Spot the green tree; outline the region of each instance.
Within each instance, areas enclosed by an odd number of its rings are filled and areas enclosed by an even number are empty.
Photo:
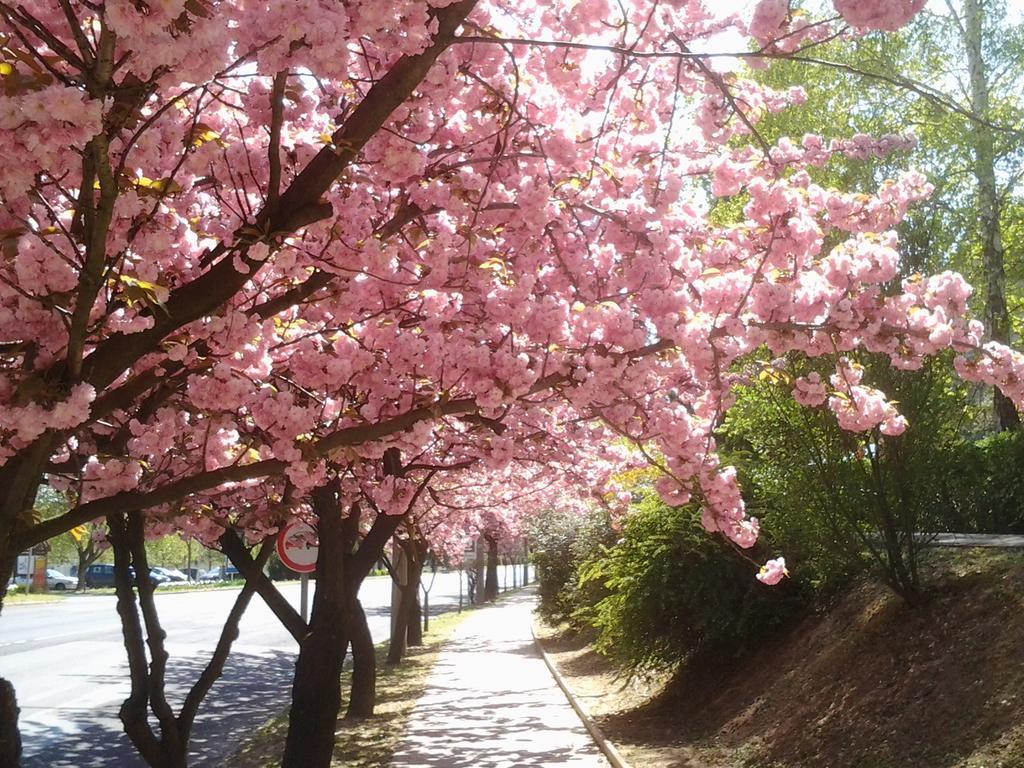
[[[844,136],[860,132],[879,136],[903,125],[918,137],[916,148],[866,160],[836,158],[824,168],[809,171],[818,183],[841,188],[871,187],[908,165],[924,172],[936,189],[929,201],[914,208],[900,228],[905,274],[953,269],[961,272],[978,288],[972,301],[993,339],[1013,343],[1020,335],[1024,318],[1024,232],[1022,228],[1024,146],[1024,25],[1005,0],[947,0],[946,5],[922,13],[914,23],[895,33],[865,35],[816,46],[792,60],[775,61],[766,71],[751,71],[751,77],[779,89],[800,84],[807,92],[807,102],[799,108],[765,116],[757,125],[762,138],[770,143],[782,136],[798,137],[821,127],[821,115],[829,115],[833,136]],[[1019,426],[1017,410],[996,392],[989,421],[996,430]]]
[[[918,558],[922,545],[921,531],[942,530],[952,503],[941,482],[962,441],[963,423],[973,418],[967,389],[960,384],[947,360],[937,360],[918,372],[898,371],[876,356],[860,356],[869,378],[895,399],[910,425],[900,437],[886,437],[877,429],[861,434],[842,430],[826,406],[810,409],[796,403],[791,395],[792,381],[815,370],[826,381],[835,361],[794,358],[781,365],[768,363],[741,388],[722,430],[729,457],[739,468],[749,497],[751,511],[760,518],[768,538],[796,562],[809,561],[808,575],[820,590],[831,591],[851,572],[872,565],[893,590],[910,602],[917,601],[920,588]]]

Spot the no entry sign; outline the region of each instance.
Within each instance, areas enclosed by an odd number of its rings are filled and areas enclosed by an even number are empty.
[[[318,552],[318,545],[317,532],[312,526],[300,521],[291,522],[281,530],[277,539],[276,546],[277,553],[284,565],[295,572],[304,574],[315,571]]]

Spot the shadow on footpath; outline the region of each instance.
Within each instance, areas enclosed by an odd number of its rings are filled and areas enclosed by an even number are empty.
[[[392,761],[395,768],[597,768],[608,764],[596,750],[560,692],[554,693],[554,682],[546,671],[515,677],[516,690],[491,690],[485,682],[496,665],[526,664],[516,658],[531,659],[544,668],[535,643],[519,623],[525,619],[519,607],[536,601],[534,589],[500,596],[498,602],[481,610],[494,612],[487,616],[487,628],[479,637],[474,633],[460,635],[458,629],[450,642],[451,653],[442,656],[433,664],[428,694],[418,704]],[[515,630],[503,635],[502,621],[516,622]],[[501,609],[512,606],[515,612],[503,618]],[[472,665],[473,673],[466,674],[465,664]],[[526,671],[529,665],[515,668]]]
[[[241,652],[231,653],[222,676],[215,684],[201,707],[192,731],[188,763],[191,768],[220,768],[242,740],[288,705],[295,657],[294,653],[270,651],[258,654]],[[23,759],[23,768],[145,768],[145,764],[123,731],[118,715],[119,702],[94,710],[76,709],[73,702],[68,702],[69,708],[60,708],[61,720],[69,733]],[[188,690],[201,673],[209,657],[205,656],[189,658],[173,658],[169,661],[167,691],[168,698],[176,713]],[[93,676],[92,681],[97,686],[123,684],[128,675],[126,664],[119,668],[116,675]]]

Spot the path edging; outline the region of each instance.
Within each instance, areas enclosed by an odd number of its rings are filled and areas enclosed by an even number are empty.
[[[614,745],[609,742],[584,707],[580,704],[540,642],[531,622],[531,633],[535,644],[552,676],[559,687],[599,748],[608,760],[613,768],[632,768],[628,762],[619,754]]]

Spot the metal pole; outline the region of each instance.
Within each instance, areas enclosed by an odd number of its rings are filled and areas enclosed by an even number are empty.
[[[308,574],[303,573],[300,577],[300,614],[303,621],[308,623],[308,588],[309,578]]]

